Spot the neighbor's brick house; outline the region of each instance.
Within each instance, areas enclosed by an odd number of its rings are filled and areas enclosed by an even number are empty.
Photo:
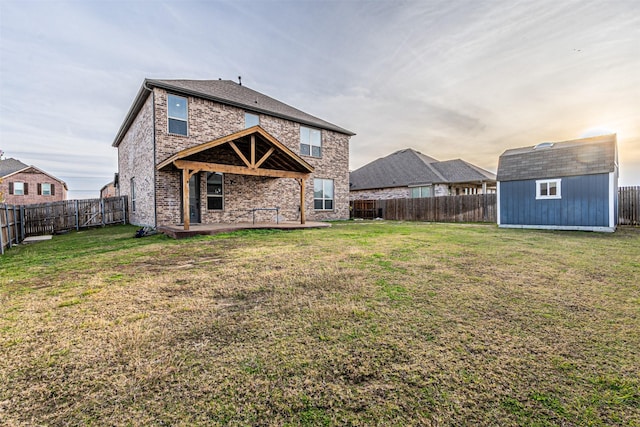
[[[495,193],[496,189],[496,177],[493,173],[460,159],[440,161],[412,149],[403,149],[369,163],[350,173],[350,200],[372,200],[433,197],[444,196]]]
[[[282,220],[294,221],[344,219],[349,217],[349,140],[353,133],[232,81],[220,80],[155,80],[145,79],[113,143],[118,149],[118,192],[129,197],[130,222],[139,225],[174,225],[184,223],[183,211],[190,212],[184,228],[193,223],[241,222],[251,220],[250,209],[279,207]],[[257,220],[272,220],[275,213],[267,211],[257,211]]]
[[[66,200],[67,194],[67,186],[65,182],[42,170],[34,166],[27,165],[16,159],[10,158],[0,160],[0,191],[2,198],[1,202],[11,205],[25,205],[59,201]]]
[[[116,184],[116,181],[112,181],[102,187],[100,191],[100,198],[104,199],[105,198],[116,197],[118,196],[118,192]]]

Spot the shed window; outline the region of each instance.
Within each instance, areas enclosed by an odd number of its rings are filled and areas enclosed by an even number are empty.
[[[553,179],[551,180],[537,180],[536,183],[537,192],[536,195],[536,199],[561,199],[561,179]]]
[[[187,102],[187,98],[169,94],[167,99],[168,101],[168,133],[173,134],[187,136],[188,132],[187,119],[188,121]]]
[[[219,173],[207,173],[207,210],[223,210],[223,175]]]
[[[300,126],[300,151],[301,155],[316,157],[321,157],[321,148],[322,144],[321,137],[321,131],[318,129],[309,128],[304,126]]]

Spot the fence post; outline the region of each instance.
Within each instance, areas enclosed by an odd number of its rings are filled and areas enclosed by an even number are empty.
[[[15,230],[15,235],[16,245],[20,243],[20,239],[18,218],[17,213],[17,206],[13,205],[14,226]]]
[[[105,211],[104,200],[102,197],[100,200],[101,222],[102,226],[105,226]]]
[[[25,210],[24,206],[20,206],[20,214],[21,234],[21,238],[22,242],[26,237],[25,220]]]
[[[2,214],[2,210],[0,208],[0,255],[4,255],[4,249],[3,230],[4,226],[3,228]]]
[[[123,213],[123,224],[125,224],[127,223],[126,212],[127,203],[126,202],[126,196],[121,196],[121,200]]]
[[[12,246],[11,226],[9,219],[9,209],[7,205],[5,205],[5,211],[7,220],[7,224],[8,244],[8,248],[11,248]]]
[[[79,201],[77,200],[75,200],[75,205],[74,203],[75,209],[75,215],[76,227],[76,231],[79,231]]]

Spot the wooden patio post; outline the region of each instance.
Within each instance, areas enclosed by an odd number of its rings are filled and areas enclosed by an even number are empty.
[[[182,195],[183,199],[183,218],[184,230],[188,232],[190,225],[190,220],[189,197],[189,183],[190,175],[188,169],[182,169],[183,193]]]
[[[300,218],[301,224],[305,224],[306,222],[305,209],[305,182],[304,178],[300,178],[298,181],[300,185]]]

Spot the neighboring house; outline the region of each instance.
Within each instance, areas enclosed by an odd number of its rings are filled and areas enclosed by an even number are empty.
[[[128,196],[130,219],[132,224],[157,226],[183,224],[186,230],[193,223],[243,222],[252,220],[254,212],[257,220],[275,219],[275,212],[251,210],[278,208],[281,219],[292,221],[345,219],[349,217],[348,186],[349,140],[354,133],[301,111],[235,82],[224,80],[155,80],[145,79],[113,143],[118,149],[119,196]]]
[[[67,187],[65,182],[49,174],[34,166],[27,165],[18,160],[11,158],[0,160],[0,192],[4,197],[3,203],[14,205],[24,205],[60,201],[66,199],[67,191]]]
[[[363,200],[428,197],[456,195],[483,194],[495,192],[496,178],[494,174],[460,159],[445,161],[439,161],[412,149],[403,149],[376,160],[350,173],[350,200]]]
[[[500,157],[497,176],[498,180],[498,223],[499,227],[602,231],[613,232],[617,225],[618,169],[616,134],[561,142],[545,142],[534,146],[507,150]]]
[[[115,184],[115,181],[112,181],[101,188],[100,193],[100,198],[118,197],[117,188]]]

